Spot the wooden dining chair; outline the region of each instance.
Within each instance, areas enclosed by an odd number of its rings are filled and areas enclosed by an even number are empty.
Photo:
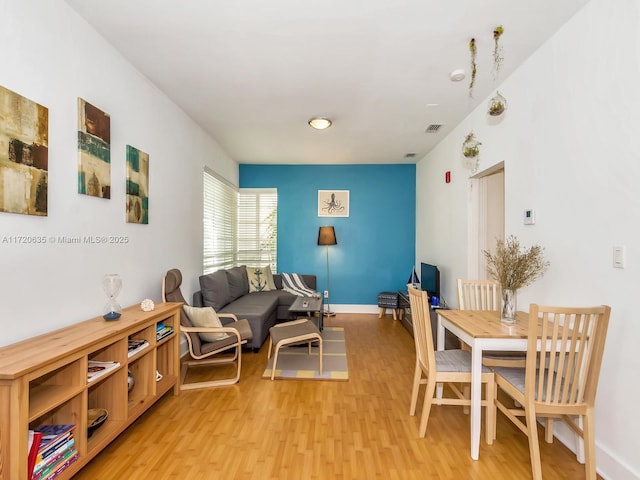
[[[472,310],[495,311],[500,310],[500,299],[501,291],[499,282],[492,280],[481,280],[457,279],[458,295],[458,299],[459,309],[464,310]]]
[[[480,310],[499,311],[501,307],[501,288],[499,282],[492,280],[485,280],[457,279],[458,297],[458,306],[460,310]],[[525,355],[521,352],[494,352],[488,351],[483,353],[483,364],[490,367],[501,366],[525,368]],[[469,349],[468,345],[461,341],[461,349]]]
[[[533,304],[530,308],[530,315],[526,369],[496,367],[496,405],[518,428],[528,436],[533,478],[538,480],[542,479],[541,461],[538,440],[537,417],[563,418],[567,424],[584,442],[586,480],[596,480],[594,406],[601,364],[610,315],[610,307],[574,308],[540,306]],[[499,388],[516,402],[514,406],[507,406],[497,395]]]
[[[432,404],[441,405],[470,405],[470,398],[464,396],[456,383],[470,384],[471,380],[471,353],[460,349],[435,351],[429,313],[429,298],[427,292],[408,286],[413,323],[416,354],[416,362],[414,374],[410,408],[410,415],[415,415],[420,385],[426,385],[419,429],[419,437],[425,437]],[[486,423],[485,432],[487,444],[492,444],[495,437],[495,423],[496,409],[493,396],[495,392],[494,375],[490,369],[483,366],[482,375],[482,382],[485,386],[485,398],[481,405],[486,407]],[[448,383],[455,397],[434,398],[436,383]]]

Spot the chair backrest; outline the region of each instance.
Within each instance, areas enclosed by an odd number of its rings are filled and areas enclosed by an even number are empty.
[[[422,367],[423,371],[427,372],[433,367],[435,372],[435,352],[429,312],[430,307],[428,293],[425,291],[417,289],[408,285],[409,296],[413,326],[414,338],[416,349],[416,356]]]
[[[501,290],[500,285],[497,281],[491,280],[477,280],[457,279],[458,293],[458,308],[461,310],[489,310],[496,311],[500,310],[500,304]]]
[[[526,368],[525,395],[529,401],[535,400],[537,404],[557,406],[567,406],[594,405],[601,363],[611,310],[609,306],[602,306],[585,308],[550,307],[533,304],[530,307],[528,350]],[[547,375],[535,375],[539,365],[546,365]],[[538,342],[541,346],[538,352]]]
[[[173,302],[180,302],[186,305],[188,305],[183,296],[180,289],[182,281],[182,275],[180,270],[171,268],[163,278],[162,285],[162,296],[164,301]],[[195,355],[199,355],[201,351],[201,341],[199,336],[197,333],[185,332],[187,337],[189,347]],[[180,320],[181,326],[190,327],[194,326],[193,325],[182,308],[180,310]]]

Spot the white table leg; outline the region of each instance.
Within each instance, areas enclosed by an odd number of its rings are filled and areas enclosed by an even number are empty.
[[[472,364],[471,397],[470,419],[471,427],[470,439],[471,441],[471,458],[478,461],[479,455],[479,447],[481,431],[481,405],[482,383],[481,379],[482,371],[482,347],[478,342],[474,341],[471,345]]]
[[[445,349],[445,329],[443,325],[442,326],[442,321],[441,317],[437,314],[437,350],[441,351]],[[436,396],[438,399],[442,399],[443,393],[443,383],[438,383],[436,387]]]

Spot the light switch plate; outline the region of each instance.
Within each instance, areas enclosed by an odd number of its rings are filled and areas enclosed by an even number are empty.
[[[613,246],[613,268],[625,268],[625,264],[626,250],[625,246]]]
[[[532,209],[526,209],[524,212],[523,219],[523,223],[526,225],[531,225],[535,224],[535,211]]]

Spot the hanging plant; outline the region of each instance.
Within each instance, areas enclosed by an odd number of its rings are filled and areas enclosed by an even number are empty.
[[[471,78],[469,86],[469,97],[473,98],[473,89],[475,82],[477,71],[477,66],[476,61],[477,55],[477,51],[475,38],[472,38],[469,43],[470,56],[471,62]]]
[[[493,56],[494,64],[494,68],[495,76],[497,77],[499,73],[504,59],[502,46],[500,45],[499,40],[504,32],[504,28],[500,25],[495,28],[493,32],[494,44]]]
[[[507,107],[507,103],[506,98],[497,91],[495,96],[490,99],[488,106],[488,114],[492,116],[499,116],[505,111]]]
[[[481,144],[475,137],[474,133],[470,132],[465,138],[462,147],[462,152],[464,157],[463,162],[464,167],[474,172],[477,170],[479,163],[479,147]]]
[[[474,133],[470,132],[465,138],[462,148],[463,155],[468,158],[476,158],[479,154],[479,146],[482,145],[475,137]]]

